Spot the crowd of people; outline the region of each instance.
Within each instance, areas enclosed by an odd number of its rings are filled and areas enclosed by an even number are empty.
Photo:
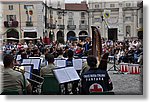
[[[23,59],[31,57],[43,57],[48,64],[47,66],[47,63],[41,64],[40,75],[41,76],[53,74],[52,69],[56,67],[54,64],[54,58],[66,58],[66,67],[74,66],[73,65],[73,57],[78,58],[80,58],[84,56],[88,56],[87,59],[87,65],[85,65],[85,67],[83,63],[83,68],[79,73],[81,77],[80,95],[81,94],[90,94],[93,90],[91,87],[99,86],[102,87],[99,91],[108,91],[113,89],[113,85],[109,76],[107,72],[107,68],[103,68],[108,66],[106,62],[106,65],[101,65],[103,64],[98,65],[96,57],[92,56],[90,56],[90,54],[92,47],[92,42],[90,37],[89,37],[84,41],[68,41],[64,44],[62,44],[56,41],[51,43],[50,45],[46,45],[41,41],[43,40],[37,40],[37,43],[34,43],[30,40],[28,44],[26,42],[22,43],[18,43],[14,42],[10,43],[3,43],[2,49],[3,51],[3,57],[2,55],[5,73],[4,77],[7,77],[6,79],[10,79],[8,77],[10,77],[14,75],[16,77],[12,77],[12,81],[13,80],[17,80],[18,81],[13,81],[15,86],[19,83],[19,85],[23,86],[28,88],[28,92],[30,95],[32,89],[28,81],[26,79],[26,85],[24,85],[22,80],[23,80],[22,76],[16,72],[12,71],[13,66],[20,64],[22,60],[17,61],[17,55],[21,55],[21,59]],[[120,63],[122,62],[127,63],[140,63],[139,58],[143,53],[143,50],[142,41],[138,40],[125,40],[121,42],[119,41],[115,41],[106,40],[102,39],[102,53],[105,54],[107,53],[110,56],[115,56],[119,64]],[[77,91],[78,84],[80,83],[79,81],[74,81],[76,82],[72,82],[72,93],[75,94],[79,94]],[[68,89],[67,91],[68,84],[64,84],[65,90],[65,94],[69,94]],[[6,87],[7,88],[9,87],[8,83],[7,82]],[[99,83],[93,84],[93,82],[97,82]],[[9,74],[9,72],[11,72],[14,74]],[[5,78],[4,81],[8,82]],[[17,88],[20,87],[21,86],[17,86]]]
[[[9,43],[4,43],[2,47],[4,54],[13,54],[15,59],[17,54],[27,54],[28,57],[38,56],[39,57],[44,54],[47,53],[53,54],[55,58],[56,58],[61,55],[66,58],[68,56],[66,55],[68,50],[72,50],[74,52],[74,56],[80,57],[81,58],[82,56],[86,56],[89,54],[92,47],[92,43],[90,38],[89,37],[84,41],[68,41],[64,44],[58,43],[57,41],[53,42],[49,45],[45,45],[41,40],[38,40],[36,44],[32,44],[34,43],[32,41],[29,41],[28,45],[26,42],[22,43],[15,43],[17,42]],[[134,40],[114,41],[107,40],[102,39],[102,49],[103,53],[109,52],[109,56],[115,56],[118,63],[124,62],[125,63],[139,63],[138,58],[139,60],[140,54],[141,56],[143,52],[143,48],[142,41],[137,39],[135,40]]]
[[[142,59],[141,61],[139,57],[143,55],[143,47],[142,40],[137,39],[135,40],[130,40],[118,41],[112,42],[114,41],[103,41],[103,45],[102,43],[103,49],[104,54],[105,52],[109,52],[110,57],[111,56],[115,56],[116,59],[118,63],[124,62],[125,63],[131,63],[135,64],[139,63],[142,64]]]

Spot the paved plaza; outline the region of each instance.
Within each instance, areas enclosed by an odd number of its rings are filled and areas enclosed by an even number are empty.
[[[115,71],[108,71],[110,76],[113,83],[113,88],[114,86],[113,92],[115,92],[115,95],[142,95],[143,93],[143,84],[142,80],[143,82],[142,71],[141,74],[113,74],[117,72]],[[108,64],[108,69],[112,66],[113,66],[112,64]]]

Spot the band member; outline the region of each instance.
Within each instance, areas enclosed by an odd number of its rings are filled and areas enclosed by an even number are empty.
[[[54,64],[54,56],[50,54],[46,54],[45,57],[45,58],[48,62],[48,66],[43,67],[40,71],[40,75],[42,76],[47,75],[53,75],[52,68],[53,70],[56,66]]]
[[[94,56],[90,56],[87,58],[87,62],[90,67],[90,69],[86,72],[81,75],[81,94],[86,95],[97,92],[101,92],[108,91],[113,89],[113,86],[110,78],[107,72],[107,71],[102,70],[96,67],[97,65],[97,60]]]
[[[6,92],[6,90],[10,92],[13,91],[11,92],[15,91],[16,93],[16,90],[18,94],[24,94],[24,90],[28,91],[27,92],[27,94],[31,94],[32,92],[32,88],[30,83],[24,78],[22,73],[17,71],[13,70],[14,64],[14,59],[12,55],[6,54],[3,59],[4,68],[3,71],[3,92],[2,94]]]

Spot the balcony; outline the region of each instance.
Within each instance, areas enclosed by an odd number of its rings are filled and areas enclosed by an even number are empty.
[[[4,21],[4,25],[6,28],[13,27],[15,28],[18,27],[18,21]]]
[[[48,23],[47,26],[49,29],[56,29],[56,24],[54,24]]]
[[[58,27],[58,29],[64,30],[65,29],[65,25],[57,25]]]
[[[29,21],[26,21],[26,26],[29,27],[33,27],[33,22]]]
[[[70,30],[75,30],[76,29],[76,25],[67,25],[67,29]]]
[[[88,29],[88,25],[79,25],[79,29],[82,30],[87,30]]]

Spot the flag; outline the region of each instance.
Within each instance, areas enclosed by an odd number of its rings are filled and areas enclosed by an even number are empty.
[[[105,18],[109,18],[110,16],[110,14],[111,10],[104,10],[104,16]]]

